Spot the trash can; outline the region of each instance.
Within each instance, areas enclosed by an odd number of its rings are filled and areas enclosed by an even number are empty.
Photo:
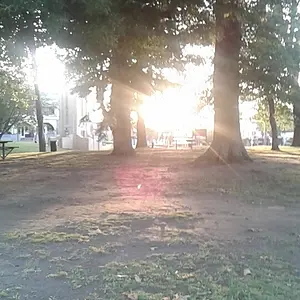
[[[56,152],[57,150],[57,142],[56,138],[50,138],[50,151],[52,152]]]

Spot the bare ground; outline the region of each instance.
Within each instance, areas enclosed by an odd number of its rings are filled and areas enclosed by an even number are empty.
[[[196,166],[192,163],[201,151],[147,150],[138,152],[136,156],[128,158],[111,157],[97,152],[84,153],[64,152],[49,154],[16,155],[0,164],[0,269],[0,299],[136,299],[160,300],[175,299],[222,299],[239,300],[300,299],[300,199],[300,151],[288,147],[281,152],[273,152],[260,148],[250,152],[255,161],[244,165],[222,166]]]

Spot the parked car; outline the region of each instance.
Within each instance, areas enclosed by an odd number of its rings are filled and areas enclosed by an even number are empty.
[[[293,138],[289,138],[285,141],[284,145],[287,146],[291,146],[293,141]]]

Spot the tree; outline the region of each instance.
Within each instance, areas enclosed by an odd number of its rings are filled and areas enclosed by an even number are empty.
[[[291,71],[294,67],[294,62],[293,57],[299,57],[299,49],[295,48],[289,47],[290,40],[289,35],[291,28],[289,17],[291,10],[290,2],[280,1],[276,2],[266,1],[259,1],[256,5],[251,8],[247,18],[253,16],[245,30],[244,39],[244,46],[242,50],[241,61],[241,69],[242,93],[244,98],[256,101],[258,101],[264,112],[268,114],[268,120],[266,124],[270,122],[272,137],[272,150],[278,150],[278,127],[276,123],[280,121],[280,117],[283,113],[282,108],[286,108],[288,103],[295,103],[298,88],[298,84],[295,80],[295,75]]]
[[[279,135],[282,132],[289,131],[293,130],[293,113],[291,108],[287,103],[283,103],[279,101],[275,101],[276,111],[276,121],[278,128]],[[271,126],[269,120],[269,105],[266,101],[262,99],[258,101],[257,112],[255,116],[254,117],[255,120],[259,121],[258,126],[262,132],[263,131],[266,130],[267,132],[271,132]],[[262,125],[265,124],[265,126]]]
[[[300,106],[296,101],[293,106],[294,124],[294,132],[292,146],[295,147],[300,147]]]
[[[285,88],[287,96],[281,92],[281,97],[278,98],[283,101],[293,103],[295,120],[295,125],[297,124],[297,109],[300,95],[299,92],[298,76],[299,72],[300,61],[299,57],[300,53],[299,45],[295,43],[297,40],[297,25],[299,25],[298,6],[298,0],[293,0],[286,3],[283,1],[280,3],[271,7],[271,18],[275,16],[275,22],[279,25],[281,30],[277,33],[277,38],[282,39],[281,43],[284,48],[285,57],[284,55],[285,68],[288,73],[284,76],[280,75],[281,86],[284,79],[286,83]],[[269,97],[269,104],[270,122],[272,130],[272,150],[279,150],[277,135],[277,129],[275,117],[275,103],[274,98]],[[294,137],[297,137],[297,126],[295,126],[295,131]],[[292,140],[295,145],[296,143],[296,138]],[[292,94],[296,92],[297,96]]]
[[[272,138],[272,145],[271,150],[279,151],[278,131],[278,128],[275,116],[275,104],[274,100],[271,96],[267,97],[267,98],[269,109],[269,119],[271,128]]]
[[[154,65],[156,70],[165,67],[179,67],[184,65],[184,60],[182,56],[182,43],[187,43],[189,39],[185,34],[194,24],[190,22],[189,17],[193,11],[192,7],[197,8],[198,1],[191,1],[188,6],[185,1],[174,0],[169,2],[161,1],[107,1],[99,3],[94,1],[83,2],[78,0],[68,4],[65,12],[67,21],[64,25],[64,29],[57,42],[59,46],[70,50],[69,61],[70,69],[75,70],[83,82],[82,86],[86,91],[97,82],[101,81],[105,84],[112,83],[111,108],[110,113],[114,123],[112,127],[114,134],[114,152],[125,153],[132,153],[131,143],[124,141],[125,137],[129,139],[129,110],[128,106],[132,106],[133,93],[140,91],[135,81],[137,77],[144,73],[152,72]],[[206,27],[209,22],[205,9],[205,5],[201,4],[202,8],[198,10],[198,16],[207,22],[203,23],[202,27]],[[123,141],[117,142],[121,136]],[[129,98],[129,91],[133,92]],[[113,87],[118,84],[118,88]]]
[[[144,148],[148,146],[147,140],[146,129],[145,122],[143,117],[140,112],[139,114],[138,112],[137,129],[137,143],[136,148]]]
[[[300,21],[300,17],[298,9],[299,5],[299,0],[291,0],[289,4],[289,10],[288,8],[289,18],[288,17],[289,24],[289,28],[287,36],[287,45],[288,51],[291,56],[292,60],[289,70],[294,80],[294,89],[292,89],[292,101],[293,105],[294,125],[294,133],[292,145],[296,147],[300,147],[300,100],[299,85],[300,59],[300,46],[299,44],[300,40],[299,31]]]
[[[28,1],[20,0],[12,2],[9,0],[2,0],[0,8],[0,38],[10,45],[10,50],[9,55],[22,57],[31,60],[34,82],[36,110],[36,114],[38,125],[39,145],[39,149],[42,153],[46,151],[46,146],[44,134],[42,107],[40,92],[37,82],[37,76],[36,49],[41,46],[52,43],[51,37],[47,29],[61,26],[59,21],[62,16],[62,9],[61,2],[56,0],[52,1],[39,0],[35,1]]]
[[[144,148],[148,146],[147,142],[147,138],[145,122],[143,116],[141,112],[141,108],[140,108],[143,102],[141,98],[143,96],[137,93],[136,92],[135,99],[135,110],[137,114],[136,128],[137,130],[137,141],[136,148]]]
[[[215,7],[216,25],[216,34],[214,63],[213,86],[214,108],[215,113],[214,122],[214,131],[212,144],[201,159],[223,163],[242,162],[240,161],[250,160],[242,141],[240,130],[238,100],[239,102],[239,60],[241,45],[241,23],[237,13],[240,8],[237,1],[233,0],[229,1],[217,0]]]
[[[27,117],[32,115],[32,94],[30,88],[24,83],[24,79],[11,72],[1,70],[0,73],[0,140],[2,135],[10,131],[12,127],[17,125]]]

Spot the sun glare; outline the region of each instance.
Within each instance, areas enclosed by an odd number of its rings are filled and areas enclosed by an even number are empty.
[[[64,70],[64,66],[62,62],[58,60],[54,51],[51,47],[46,47],[38,49],[37,53],[37,57],[36,57],[38,65],[38,82],[40,89],[44,92],[52,93],[55,92],[62,92],[64,88],[65,84]]]
[[[213,122],[213,113],[210,109],[201,111],[200,115],[196,110],[199,99],[199,91],[203,90],[207,88],[207,80],[212,72],[211,62],[197,66],[187,63],[185,75],[179,74],[176,70],[170,69],[164,69],[164,75],[170,81],[180,83],[182,87],[166,89],[163,93],[158,92],[151,97],[145,97],[144,102],[141,107],[140,111],[144,118],[147,127],[159,132],[171,131],[183,134],[189,134],[194,128],[204,128],[211,129]],[[64,66],[57,58],[53,47],[45,47],[37,50],[38,74],[38,81],[41,91],[48,93],[63,91],[66,86],[64,75]],[[190,48],[192,49],[187,49],[189,54],[199,54],[206,59],[211,53],[211,49]],[[132,115],[132,119],[136,119],[136,115]],[[105,94],[105,99],[110,97]],[[106,92],[110,95],[110,90]]]
[[[195,112],[196,99],[190,95],[184,88],[169,89],[162,93],[163,94],[158,93],[151,97],[145,99],[143,104],[141,108],[141,112],[145,120],[146,126],[160,132],[165,131],[174,131],[183,130],[187,132],[191,131],[195,126],[196,110]]]
[[[205,128],[209,130],[213,129],[213,110],[208,107],[197,113],[197,106],[199,103],[199,95],[211,85],[210,78],[213,71],[210,58],[214,50],[208,47],[204,48],[191,47],[186,49],[188,54],[193,55],[200,55],[203,59],[203,64],[197,66],[191,63],[187,64],[184,77],[174,70],[170,69],[164,70],[164,76],[169,80],[181,84],[181,88],[170,88],[161,93],[156,93],[154,96],[145,98],[141,108],[141,112],[145,120],[146,126],[154,130],[162,132],[166,131],[179,132],[188,134],[194,129]]]

